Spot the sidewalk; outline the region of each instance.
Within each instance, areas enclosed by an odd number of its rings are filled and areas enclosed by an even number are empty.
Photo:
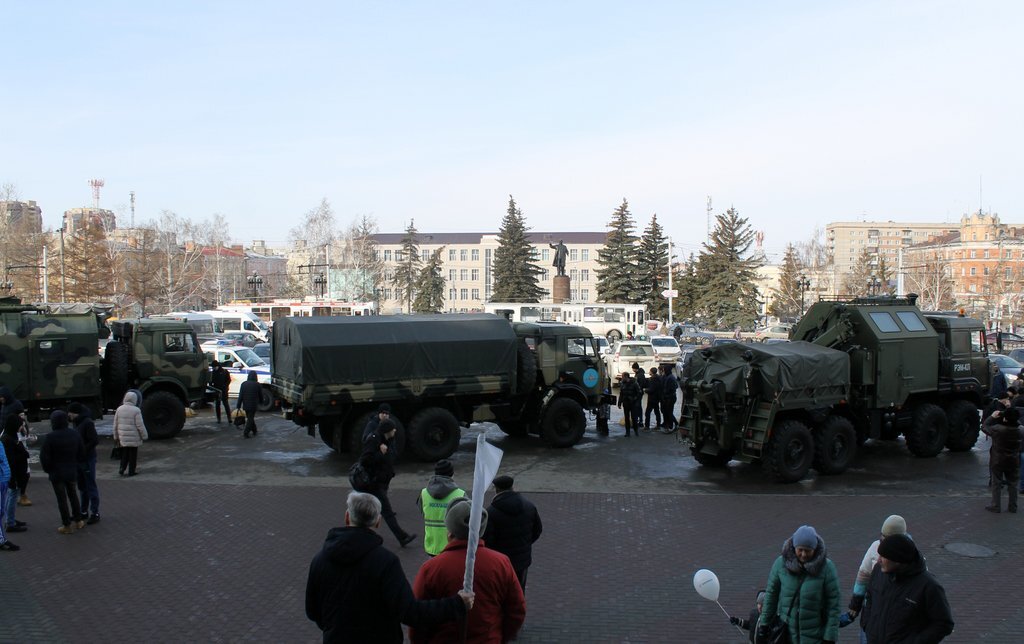
[[[530,576],[527,623],[521,642],[747,642],[714,603],[701,599],[692,588],[692,575],[699,567],[713,569],[722,583],[721,604],[732,614],[746,616],[784,539],[803,523],[813,524],[823,536],[841,576],[844,609],[859,561],[888,513],[901,513],[939,580],[945,585],[958,628],[948,642],[1017,642],[1024,612],[1015,591],[1024,562],[1019,540],[1024,516],[984,512],[985,495],[965,496],[680,495],[592,493],[528,493],[542,514],[546,530],[535,547]],[[304,587],[309,560],[318,549],[328,528],[341,523],[346,488],[192,484],[146,481],[144,473],[133,479],[101,480],[102,522],[70,536],[58,535],[56,502],[43,476],[35,476],[29,490],[36,505],[17,511],[31,530],[11,537],[23,550],[0,554],[0,642],[165,642],[204,641],[317,642],[321,634],[304,616]],[[395,489],[391,495],[403,526],[422,535],[422,525],[413,502],[416,490]],[[402,551],[387,532],[384,545],[398,552],[410,581],[425,558],[419,541]],[[978,544],[996,552],[991,558],[968,558],[943,548],[954,541]],[[855,626],[841,631],[840,642],[857,642]]]

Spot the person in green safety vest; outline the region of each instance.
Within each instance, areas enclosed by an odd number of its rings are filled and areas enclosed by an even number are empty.
[[[467,496],[466,492],[455,484],[453,479],[454,473],[454,466],[448,459],[442,459],[435,464],[434,474],[422,490],[417,498],[417,505],[421,508],[424,518],[425,525],[423,542],[426,553],[430,556],[434,556],[440,553],[448,543],[447,529],[445,523],[445,516],[448,505],[453,499]]]

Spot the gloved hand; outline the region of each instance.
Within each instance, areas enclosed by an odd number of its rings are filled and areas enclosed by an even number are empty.
[[[849,625],[854,622],[855,618],[851,616],[849,612],[844,612],[840,614],[839,621],[839,627],[843,628]]]
[[[734,616],[730,616],[729,620],[731,624],[736,626],[740,626],[742,620],[739,618]]]
[[[758,627],[756,639],[755,641],[760,642],[766,642],[769,636],[770,632],[769,626],[766,624],[762,624]]]

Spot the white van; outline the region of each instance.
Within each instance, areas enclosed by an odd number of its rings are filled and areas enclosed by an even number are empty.
[[[159,319],[171,319],[186,322],[193,330],[198,335],[211,335],[215,333],[215,320],[213,316],[208,313],[184,312],[170,312],[170,313],[150,316]]]
[[[248,333],[256,337],[261,342],[269,342],[268,327],[259,317],[252,313],[246,312],[231,312],[220,310],[210,310],[203,312],[213,317],[217,333],[236,331]]]

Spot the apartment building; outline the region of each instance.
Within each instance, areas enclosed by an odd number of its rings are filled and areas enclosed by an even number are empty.
[[[482,309],[483,304],[490,300],[493,289],[492,269],[494,254],[499,245],[497,233],[428,233],[420,232],[417,241],[422,263],[426,262],[435,250],[442,248],[442,276],[446,279],[445,310],[449,312],[468,312]],[[527,235],[532,245],[536,264],[542,271],[539,277],[539,286],[549,292],[542,300],[550,303],[555,271],[552,266],[553,252],[550,246],[562,241],[569,250],[565,270],[570,279],[570,297],[572,301],[585,302],[596,301],[597,268],[598,250],[605,245],[606,232],[534,232]],[[404,294],[390,283],[396,267],[402,260],[402,239],[405,233],[381,233],[374,236],[384,266],[385,278],[380,291],[380,310],[384,313],[400,312],[405,305]]]
[[[835,283],[842,284],[844,276],[853,273],[865,249],[871,256],[871,266],[876,267],[883,257],[888,267],[894,272],[898,264],[900,251],[913,245],[925,242],[931,237],[959,231],[960,225],[953,223],[912,223],[864,221],[860,222],[834,222],[826,225],[826,237],[834,261]]]

